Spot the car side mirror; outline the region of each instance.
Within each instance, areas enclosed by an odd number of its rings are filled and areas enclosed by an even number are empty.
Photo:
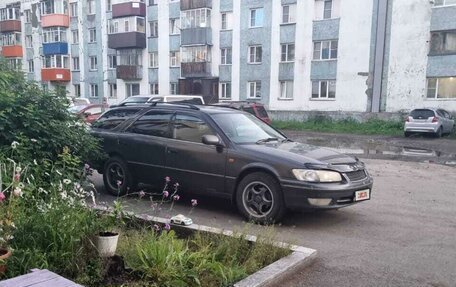
[[[207,145],[212,145],[216,146],[221,144],[220,140],[217,136],[213,135],[204,135],[202,138],[202,142]]]

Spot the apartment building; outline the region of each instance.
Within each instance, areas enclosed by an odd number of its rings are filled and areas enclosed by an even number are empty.
[[[207,102],[237,100],[260,101],[272,110],[293,111],[326,111],[375,112],[382,111],[395,112],[423,106],[445,108],[456,112],[456,0],[179,0],[25,0],[19,1],[3,0],[0,4],[0,21],[1,53],[13,66],[24,71],[28,79],[38,81],[46,88],[64,87],[71,96],[86,97],[97,103],[105,98],[112,103],[118,102],[126,97],[139,94],[202,94]]]

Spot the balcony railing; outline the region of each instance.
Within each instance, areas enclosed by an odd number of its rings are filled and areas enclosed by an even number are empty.
[[[11,32],[20,32],[21,30],[21,21],[19,20],[6,20],[0,22],[0,33]]]
[[[116,76],[118,79],[127,80],[138,80],[142,79],[142,66],[136,66],[118,65],[116,69]]]
[[[188,10],[202,8],[212,8],[212,0],[181,0],[180,3],[180,9],[183,10]]]
[[[207,62],[191,62],[187,63],[181,63],[181,76],[184,77],[210,77],[211,75],[211,63]]]
[[[108,47],[112,49],[118,49],[135,48],[142,49],[146,48],[146,37],[145,33],[137,32],[128,32],[124,33],[108,34]]]
[[[198,45],[212,45],[212,31],[210,27],[205,27],[201,28],[195,28],[185,29],[181,30],[181,45],[183,46]]]
[[[70,69],[58,68],[43,68],[41,71],[41,75],[42,81],[51,81],[62,82],[66,82],[71,80],[71,74]]]
[[[126,3],[113,4],[112,7],[112,18],[126,17],[131,16],[140,16],[145,17],[146,15],[146,7],[145,3],[137,2],[124,2]]]

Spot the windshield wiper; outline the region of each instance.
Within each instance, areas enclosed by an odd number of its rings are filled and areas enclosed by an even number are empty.
[[[270,138],[261,139],[256,142],[256,144],[258,144],[265,143],[273,141],[278,141],[278,138],[276,137],[268,137]]]
[[[292,140],[288,138],[283,139],[281,141],[282,143],[287,142],[292,142]]]

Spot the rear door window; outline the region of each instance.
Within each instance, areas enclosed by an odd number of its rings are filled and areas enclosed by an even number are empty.
[[[243,107],[242,110],[251,114],[256,115],[254,110],[253,107]]]
[[[258,116],[262,118],[267,118],[268,116],[268,115],[264,107],[262,106],[256,106],[256,109],[258,113]]]
[[[117,127],[126,120],[138,113],[139,109],[122,109],[120,110],[112,110],[107,112],[100,117],[97,121],[92,124],[92,128],[98,129],[111,130]]]
[[[171,118],[173,114],[172,112],[166,112],[150,111],[141,117],[130,126],[127,130],[127,132],[146,135],[161,137],[169,137],[169,126]]]
[[[410,115],[413,119],[427,119],[435,116],[434,111],[427,109],[415,109],[417,110],[413,110]]]
[[[173,138],[175,139],[193,142],[198,143],[202,143],[202,137],[205,135],[214,135],[214,133],[210,127],[208,126],[206,122],[196,116],[183,114],[177,114],[174,121],[173,132]]]

